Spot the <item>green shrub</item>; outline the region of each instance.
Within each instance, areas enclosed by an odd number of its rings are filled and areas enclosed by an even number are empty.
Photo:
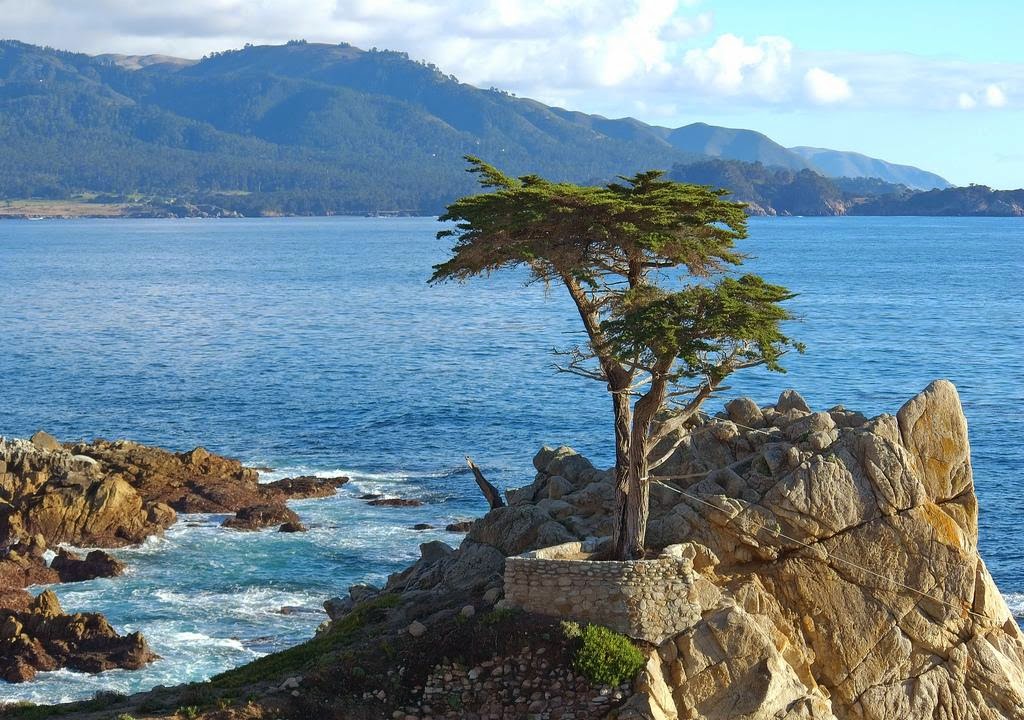
[[[588,625],[580,632],[580,643],[574,658],[574,668],[594,684],[617,685],[634,677],[645,664],[645,658],[639,650],[628,638],[602,626]]]
[[[496,608],[481,617],[480,621],[486,625],[492,626],[504,623],[515,617],[520,611],[514,608]]]
[[[578,622],[571,621],[562,621],[560,625],[564,638],[568,640],[576,640],[582,637],[582,629]]]
[[[185,720],[194,720],[199,717],[200,712],[199,708],[195,706],[180,707],[176,712],[176,717],[185,718]]]

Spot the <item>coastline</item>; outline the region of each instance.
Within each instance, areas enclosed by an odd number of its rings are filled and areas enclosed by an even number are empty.
[[[215,206],[186,203],[160,204],[100,203],[64,201],[9,200],[0,202],[0,221],[84,220],[89,219],[182,219],[199,220],[305,218],[345,217],[350,218],[437,218],[437,211],[372,211],[332,212],[321,214],[299,214],[276,212],[254,215],[247,215]],[[967,213],[872,213],[842,212],[804,215],[784,213],[767,213],[752,205],[749,215],[756,218],[789,219],[808,217],[822,218],[839,217],[874,218],[1006,218],[1021,217],[1024,213],[1011,209],[996,213],[985,212]]]
[[[579,641],[559,619],[587,615],[569,599],[523,613],[514,597],[501,598],[510,581],[505,559],[605,532],[612,477],[569,448],[545,448],[534,458],[535,482],[508,493],[508,502],[475,522],[458,548],[437,541],[421,544],[419,559],[380,585],[354,584],[347,595],[324,604],[331,621],[310,641],[217,675],[207,682],[159,688],[129,697],[111,694],[59,710],[63,714],[126,710],[136,717],[153,717],[193,706],[192,718],[253,718],[319,713],[324,717],[399,717],[451,717],[499,711],[498,717],[522,717],[539,711],[553,717],[670,718],[677,708],[705,709],[709,719],[741,697],[759,697],[757,709],[770,713],[778,702],[805,707],[809,718],[830,719],[902,698],[907,684],[893,673],[892,652],[923,661],[952,641],[968,662],[930,664],[928,673],[938,683],[975,689],[974,701],[996,713],[1010,713],[1023,689],[1012,657],[1024,656],[1024,638],[977,553],[976,508],[964,419],[953,385],[938,380],[892,415],[871,418],[843,408],[814,412],[790,390],[771,407],[735,401],[691,431],[704,439],[684,446],[672,461],[668,474],[689,479],[699,467],[706,479],[685,481],[682,496],[654,489],[651,537],[657,546],[676,543],[694,614],[681,619],[685,628],[659,645],[634,640],[647,662],[632,683],[599,681],[578,669]],[[969,659],[997,651],[1007,657],[998,677]],[[761,698],[755,669],[765,664],[777,693]],[[911,640],[908,647],[879,646],[894,624]],[[706,662],[725,668],[733,681],[713,680],[710,701]],[[942,709],[944,701],[917,684],[916,699]],[[814,607],[814,633],[790,622]],[[7,717],[33,718],[46,708],[8,708]],[[900,580],[895,590],[872,576],[894,570]],[[762,531],[773,518],[787,530],[773,540]],[[842,633],[852,614],[860,619],[856,638]],[[871,484],[872,492],[850,493],[858,476]],[[805,552],[791,543],[795,536],[820,547]],[[844,570],[837,559],[856,558],[857,571]],[[926,608],[919,607],[919,587],[928,587]],[[866,682],[877,698],[857,691]],[[929,572],[930,564],[945,568],[941,576]]]

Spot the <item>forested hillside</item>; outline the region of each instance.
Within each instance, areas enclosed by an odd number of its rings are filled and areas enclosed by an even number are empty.
[[[194,61],[162,56],[83,55],[3,40],[0,44],[0,199],[68,199],[162,209],[172,215],[196,204],[229,214],[436,213],[454,198],[475,188],[462,156],[479,155],[512,174],[537,173],[554,179],[598,183],[644,169],[671,169],[677,179],[728,187],[755,212],[787,214],[838,214],[874,195],[906,193],[906,189],[879,179],[827,178],[806,158],[757,132],[696,123],[675,129],[652,126],[630,118],[610,119],[548,106],[495,89],[478,89],[402,53],[295,41],[282,46],[247,46]]]

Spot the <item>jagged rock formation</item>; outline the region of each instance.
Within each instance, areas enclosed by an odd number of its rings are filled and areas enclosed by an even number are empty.
[[[156,659],[139,632],[123,636],[118,635],[102,615],[88,613],[64,614],[56,597],[51,591],[44,591],[22,611],[0,610],[0,678],[12,683],[30,681],[38,671],[49,671],[65,667],[84,672],[99,672],[115,668],[138,669]]]
[[[237,511],[235,516],[224,521],[223,526],[237,530],[252,531],[258,530],[273,526],[292,528],[303,529],[296,513],[282,504],[263,504],[252,506],[248,506]]]
[[[977,552],[977,501],[974,491],[966,423],[955,387],[938,380],[892,415],[870,419],[841,407],[814,413],[795,392],[785,392],[775,406],[762,408],[747,399],[730,403],[727,411],[669,439],[680,447],[658,474],[674,479],[653,487],[649,544],[656,547],[677,543],[692,543],[702,614],[693,627],[658,648],[638,682],[642,689],[619,717],[718,719],[815,718],[822,720],[888,720],[892,718],[1024,719],[1024,637]],[[542,450],[535,461],[539,473],[533,485],[508,493],[510,504],[477,521],[458,550],[436,543],[424,544],[421,561],[389,580],[387,590],[418,594],[426,603],[439,594],[496,587],[505,556],[609,532],[613,477],[566,448]]]
[[[49,544],[113,547],[139,543],[174,523],[180,512],[242,512],[229,525],[254,530],[271,520],[291,532],[305,529],[284,502],[291,497],[306,498],[331,496],[348,478],[296,478],[260,485],[257,471],[199,448],[180,454],[125,441],[84,443],[67,446],[41,430],[27,440],[0,438],[0,625],[0,677],[15,683],[31,679],[37,671],[64,668],[95,672],[116,667],[134,669],[154,658],[141,634],[119,637],[101,614],[65,615],[51,607],[57,597],[44,593],[48,609],[37,607],[43,600],[32,600],[25,587],[121,575],[125,565],[106,553],[96,549],[83,558],[61,548],[48,566],[44,554]]]
[[[88,546],[113,547],[139,543],[151,535],[159,534],[176,520],[177,512],[233,513],[246,508],[271,506],[284,523],[297,520],[284,504],[288,499],[332,496],[348,478],[290,478],[260,485],[257,470],[243,466],[239,461],[215,455],[200,447],[180,454],[123,440],[80,443],[65,447],[45,433],[36,433],[31,441],[0,439],[0,543],[40,534],[51,544],[65,543]]]
[[[134,486],[120,475],[108,472],[95,458],[47,441],[41,445],[32,441],[0,439],[0,543],[39,534],[50,544],[69,543],[80,545],[113,547],[140,542],[151,535],[160,533],[175,520],[174,511],[153,500],[146,501]]]

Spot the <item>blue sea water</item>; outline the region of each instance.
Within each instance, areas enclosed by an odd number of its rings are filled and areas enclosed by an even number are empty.
[[[268,479],[301,473],[350,474],[354,479],[336,498],[292,504],[311,530],[308,534],[238,533],[220,529],[218,516],[186,516],[164,537],[117,553],[131,566],[127,576],[55,588],[66,609],[104,612],[118,630],[142,630],[162,659],[144,671],[83,675],[57,671],[27,685],[0,685],[0,700],[56,701],[85,697],[100,689],[128,691],[202,678],[307,638],[322,620],[321,601],[359,581],[379,582],[417,557],[420,541],[461,539],[440,530],[413,531],[420,521],[439,527],[485,510],[462,458],[469,453],[499,486],[517,486],[532,479],[531,456],[542,443],[568,443],[604,465],[610,462],[608,402],[601,385],[553,372],[550,350],[581,340],[575,312],[558,288],[524,284],[525,274],[510,271],[464,285],[427,286],[431,266],[447,256],[433,219],[320,218],[316,219],[3,222],[0,226],[0,435],[24,437],[42,427],[61,438],[125,437],[178,450],[200,446],[275,470]],[[1024,615],[1024,493],[1019,469],[1024,465],[1024,300],[1024,223],[1015,219],[907,218],[752,219],[743,248],[753,270],[800,293],[790,306],[801,318],[789,331],[808,346],[807,355],[787,357],[788,376],[754,370],[736,378],[728,395],[748,394],[765,404],[794,386],[818,409],[840,403],[867,413],[892,412],[934,378],[947,377],[958,385],[970,424],[984,557],[1012,607]],[[420,508],[371,508],[357,498],[368,491],[425,500]]]

